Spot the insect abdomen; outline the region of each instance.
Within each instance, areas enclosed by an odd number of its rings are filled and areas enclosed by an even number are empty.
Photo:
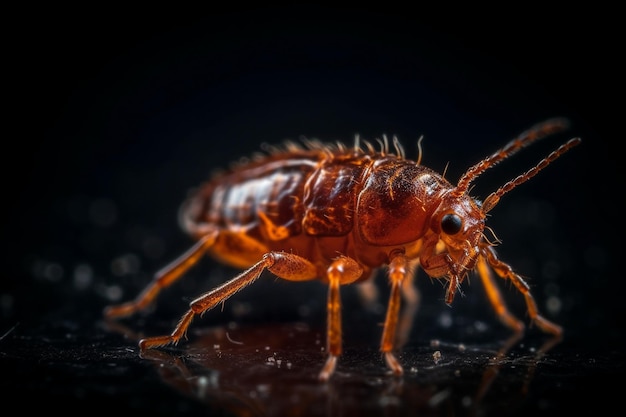
[[[263,164],[257,164],[236,170],[228,174],[219,176],[201,187],[183,206],[183,217],[190,219],[191,228],[198,224],[205,223],[215,225],[221,230],[248,234],[249,236],[262,242],[282,239],[300,234],[302,229],[302,219],[303,215],[302,200],[306,179],[315,170],[316,162],[310,159],[299,159],[290,161],[273,159]]]

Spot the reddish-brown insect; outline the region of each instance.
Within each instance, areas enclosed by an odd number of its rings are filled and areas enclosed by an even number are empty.
[[[481,202],[468,194],[471,182],[488,169],[535,141],[565,128],[566,120],[554,119],[534,126],[491,155],[468,169],[455,186],[432,170],[416,162],[405,159],[403,150],[394,137],[394,152],[390,152],[387,139],[381,140],[378,152],[368,141],[361,145],[358,139],[353,147],[307,140],[301,145],[289,142],[283,149],[272,148],[268,154],[238,165],[201,186],[183,205],[181,215],[182,227],[198,241],[191,249],[158,273],[150,285],[133,301],[106,308],[105,316],[110,318],[130,315],[148,306],[162,289],[172,284],[206,253],[245,272],[193,300],[171,335],[152,337],[141,340],[138,345],[143,350],[178,342],[184,336],[193,318],[208,311],[254,281],[266,270],[281,278],[292,281],[320,280],[329,285],[327,304],[327,359],[318,377],[326,381],[333,373],[342,350],[340,286],[348,284],[369,282],[378,268],[386,266],[391,287],[380,347],[387,365],[394,374],[401,375],[404,369],[394,355],[402,293],[411,301],[413,275],[420,266],[430,277],[445,279],[448,283],[445,300],[449,305],[469,272],[475,269],[499,318],[511,329],[521,333],[525,325],[508,311],[492,276],[492,270],[501,278],[510,280],[524,297],[531,321],[547,334],[560,335],[562,328],[540,315],[528,285],[509,265],[498,259],[491,243],[484,235],[486,214],[495,206],[503,195],[531,178],[561,155],[580,142],[579,138],[569,140],[523,174],[507,182]]]

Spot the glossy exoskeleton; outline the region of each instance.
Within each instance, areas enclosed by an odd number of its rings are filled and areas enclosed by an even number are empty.
[[[326,381],[333,373],[342,350],[340,286],[348,284],[367,282],[378,268],[386,267],[391,288],[380,346],[387,365],[393,374],[403,374],[403,368],[394,354],[402,294],[409,303],[414,302],[412,280],[419,267],[430,277],[447,280],[446,303],[452,303],[458,288],[471,271],[476,271],[499,318],[511,329],[521,332],[525,325],[508,312],[491,272],[512,283],[525,299],[530,320],[546,333],[560,336],[562,328],[541,316],[527,283],[509,265],[498,259],[491,243],[484,235],[486,216],[504,194],[528,180],[580,141],[577,137],[566,142],[526,172],[507,182],[481,201],[468,194],[470,184],[485,171],[536,140],[566,128],[566,120],[553,118],[524,132],[497,151],[469,168],[454,185],[438,173],[404,157],[404,151],[394,137],[392,152],[385,136],[377,149],[370,143],[356,140],[354,146],[324,144],[316,141],[291,142],[235,166],[200,186],[181,207],[181,225],[198,242],[180,257],[155,275],[154,279],[134,301],[105,308],[107,318],[127,316],[149,305],[162,289],[176,281],[206,253],[244,272],[193,300],[171,335],[145,338],[138,343],[143,350],[178,342],[185,334],[193,318],[211,309],[254,281],[266,270],[283,279],[293,281],[320,280],[328,285],[327,314],[327,359],[318,377]]]

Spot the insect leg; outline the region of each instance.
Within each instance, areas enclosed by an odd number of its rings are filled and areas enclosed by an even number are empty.
[[[327,270],[327,274],[329,285],[327,304],[327,345],[328,357],[324,366],[319,375],[319,379],[323,381],[328,380],[333,373],[336,367],[337,360],[342,351],[342,339],[340,285],[353,282],[359,278],[363,271],[356,261],[348,257],[342,256],[333,261]]]
[[[516,289],[521,292],[524,296],[528,312],[531,319],[542,331],[558,336],[562,335],[562,328],[548,320],[539,314],[536,303],[530,291],[529,285],[516,273],[512,269],[509,265],[499,260],[496,255],[492,247],[486,247],[484,252],[489,264],[500,277],[511,280]]]
[[[517,333],[521,333],[524,329],[524,324],[509,312],[499,289],[496,284],[492,273],[485,256],[479,255],[476,266],[478,273],[486,292],[488,298],[497,315],[503,324],[512,329]]]
[[[417,264],[415,267],[410,269],[415,272],[409,272],[401,285],[402,295],[405,305],[398,324],[396,343],[397,348],[405,345],[409,337],[412,328],[415,315],[418,309],[421,295],[418,289],[414,284],[415,276],[417,272]]]
[[[408,259],[402,254],[397,254],[391,258],[389,266],[389,277],[391,285],[391,291],[384,326],[380,349],[384,356],[387,365],[395,375],[400,375],[403,373],[403,369],[393,352],[395,346],[401,299],[401,293],[403,282],[408,273]]]
[[[218,287],[202,295],[191,302],[189,310],[184,314],[171,335],[153,337],[140,340],[139,345],[142,350],[179,342],[178,341],[184,336],[195,315],[202,314],[224,301],[243,288],[255,281],[266,268],[279,277],[296,281],[300,281],[313,279],[317,276],[315,266],[307,260],[296,255],[283,252],[270,252],[265,254],[261,260],[245,271]]]
[[[202,237],[197,243],[181,256],[155,274],[153,281],[143,290],[135,300],[118,305],[109,306],[105,308],[104,313],[105,317],[111,318],[127,316],[145,308],[154,300],[162,289],[172,284],[177,280],[198,261],[215,242],[218,233],[217,230]]]

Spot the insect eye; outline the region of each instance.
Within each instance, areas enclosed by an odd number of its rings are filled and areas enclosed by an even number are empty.
[[[441,228],[443,232],[449,235],[453,235],[457,233],[461,230],[462,226],[462,220],[460,216],[454,213],[450,213],[443,216],[441,222]]]

